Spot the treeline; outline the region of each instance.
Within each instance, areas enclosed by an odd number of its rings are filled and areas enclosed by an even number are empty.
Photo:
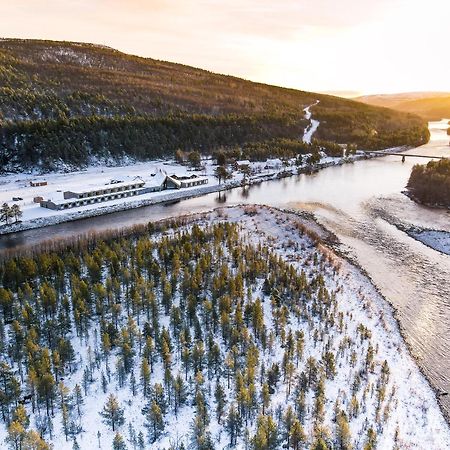
[[[213,450],[218,443],[258,450],[296,449],[351,449],[355,440],[367,450],[373,450],[394,405],[387,363],[380,361],[371,340],[371,332],[360,323],[354,336],[349,336],[335,292],[326,287],[325,276],[336,276],[336,268],[324,254],[299,248],[296,253],[304,257],[299,271],[263,244],[251,245],[240,234],[238,225],[225,223],[209,226],[180,228],[175,220],[169,229],[163,223],[159,233],[151,226],[111,238],[98,237],[55,251],[7,259],[0,266],[0,421],[8,429],[7,445],[18,450],[32,436],[49,442],[61,435],[77,449],[81,433],[89,431],[91,440],[100,435],[100,420],[115,435],[113,449],[126,449],[126,440],[132,449],[160,448],[159,440],[172,436],[170,450]],[[139,428],[135,410],[120,402],[116,393],[120,392],[140,405],[145,427]],[[350,432],[350,422],[361,423],[357,437]],[[339,375],[349,383],[328,388]],[[182,426],[177,417],[190,418],[190,424]],[[171,433],[177,426],[179,440]],[[89,397],[95,391],[95,404]],[[75,343],[82,355],[75,354]]]
[[[424,203],[450,207],[450,159],[447,158],[436,161],[431,161],[426,165],[415,165],[412,170],[407,186],[414,198]]]
[[[316,133],[316,137],[329,141],[354,144],[363,149],[377,150],[391,147],[404,146],[419,146],[429,141],[429,131],[426,123],[418,117],[410,114],[404,114],[383,108],[373,110],[367,109],[367,105],[362,104],[352,110],[334,110],[319,104],[312,109],[314,118],[320,121],[320,125]]]
[[[296,158],[303,155],[313,155],[320,158],[319,152],[324,152],[326,155],[334,157],[342,157],[344,153],[344,148],[347,147],[347,154],[355,152],[355,147],[351,145],[342,146],[333,142],[321,140],[313,140],[312,143],[306,143],[298,139],[279,138],[257,142],[252,142],[246,143],[240,147],[228,148],[220,148],[212,154],[217,160],[217,155],[223,153],[228,160],[235,159],[247,159],[251,161],[265,161],[271,158],[277,158],[284,159]]]
[[[299,136],[306,122],[300,117],[293,115],[270,115],[248,116],[230,114],[222,116],[186,115],[172,115],[167,117],[135,116],[118,116],[112,117],[96,116],[80,117],[61,120],[42,120],[5,123],[1,129],[0,144],[0,166],[6,168],[19,164],[23,167],[39,167],[45,170],[51,170],[60,160],[77,167],[87,164],[92,157],[101,158],[119,158],[127,156],[142,160],[172,155],[177,148],[185,151],[196,150],[210,154],[215,148],[242,146],[250,142],[259,142],[276,137],[295,139]]]

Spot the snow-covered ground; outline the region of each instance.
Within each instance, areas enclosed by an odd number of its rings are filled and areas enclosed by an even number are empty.
[[[416,232],[415,231],[408,233],[413,237],[419,241],[432,248],[445,254],[450,255],[450,233],[446,231],[432,230],[423,230]]]
[[[202,195],[240,185],[244,181],[249,184],[275,178],[289,171],[296,173],[306,167],[306,161],[301,167],[295,166],[295,160],[290,161],[287,167],[279,160],[269,160],[265,162],[250,162],[251,175],[246,177],[239,171],[232,170],[232,178],[220,184],[214,173],[216,167],[211,159],[206,159],[202,162],[204,169],[200,171],[193,171],[184,166],[171,161],[163,160],[129,164],[125,166],[110,167],[103,165],[96,165],[84,170],[69,173],[57,172],[44,175],[36,175],[23,173],[0,176],[0,204],[6,202],[10,205],[15,203],[19,205],[23,213],[20,224],[0,225],[0,234],[49,225],[153,204],[166,201],[177,200]],[[59,201],[63,200],[63,191],[83,191],[103,187],[113,181],[131,181],[139,177],[148,184],[152,183],[152,175],[161,170],[165,171],[168,175],[175,174],[180,176],[195,174],[208,177],[208,184],[179,190],[167,190],[149,193],[137,196],[112,200],[98,204],[87,205],[60,211],[44,208],[32,200],[36,197],[41,197],[45,200]],[[317,168],[343,163],[343,158],[335,158],[323,156]],[[47,186],[31,187],[31,182],[46,181]],[[14,197],[23,199],[13,202]]]
[[[311,144],[312,137],[316,131],[320,123],[319,121],[311,118],[312,114],[310,110],[311,107],[316,105],[320,102],[319,101],[318,99],[314,104],[310,105],[304,109],[305,117],[305,119],[310,120],[310,124],[305,128],[303,138],[303,142]]]
[[[154,204],[167,201],[179,200],[231,188],[244,184],[252,184],[267,180],[275,179],[281,176],[289,176],[309,170],[307,160],[310,155],[306,154],[303,158],[303,164],[297,165],[295,159],[288,160],[286,164],[278,159],[249,163],[250,175],[245,176],[241,171],[230,168],[231,178],[220,183],[214,175],[216,166],[210,157],[202,161],[203,169],[196,171],[170,160],[159,160],[136,163],[130,162],[119,166],[97,163],[83,170],[69,172],[63,171],[40,175],[25,172],[4,175],[0,175],[0,203],[18,204],[23,212],[21,222],[8,225],[0,224],[0,234],[4,234],[66,222]],[[45,200],[59,201],[63,200],[63,191],[83,191],[103,187],[113,180],[129,182],[138,177],[148,184],[152,184],[152,175],[161,170],[170,175],[174,174],[179,176],[195,174],[208,177],[208,184],[177,190],[167,190],[102,202],[59,211],[44,208],[33,201],[35,197],[41,197]],[[368,155],[361,151],[347,157],[330,157],[321,152],[320,162],[314,165],[313,169],[320,169],[361,159],[383,156],[381,152]],[[47,185],[35,187],[29,186],[31,182],[47,181]],[[405,150],[405,147],[385,149],[390,152]],[[23,199],[14,201],[13,197]],[[312,133],[310,129],[306,133]]]
[[[436,402],[435,395],[408,352],[388,304],[359,270],[311,239],[302,227],[306,226],[320,233],[317,225],[298,215],[266,207],[250,206],[219,209],[207,215],[193,216],[192,222],[202,226],[225,221],[238,224],[243,241],[253,246],[266,245],[282,259],[289,262],[296,271],[304,270],[309,278],[316,276],[320,266],[325,272],[325,287],[336,296],[336,309],[330,312],[336,319],[342,313],[343,326],[340,334],[335,326],[325,326],[316,321],[304,323],[296,320],[288,320],[292,330],[303,330],[305,334],[304,362],[310,356],[320,360],[326,347],[338,352],[336,377],[326,381],[324,427],[333,430],[333,410],[337,399],[345,410],[349,407],[352,382],[359,369],[351,364],[350,348],[358,350],[358,358],[363,359],[368,347],[357,330],[363,324],[370,334],[370,341],[375,351],[377,361],[387,361],[390,371],[383,408],[382,426],[377,431],[377,449],[393,449],[445,450],[450,448],[450,431]],[[113,391],[125,411],[126,424],[119,429],[125,439],[129,439],[128,426],[130,422],[136,432],[144,431],[144,419],[140,411],[146,403],[141,395],[133,396],[129,384],[120,389],[113,377],[105,394],[102,390],[100,372],[106,370],[104,360],[94,375],[95,381],[91,384],[83,406],[83,433],[76,439],[81,450],[90,450],[95,448],[110,449],[113,436],[106,425],[102,423],[99,414],[109,394]],[[349,421],[354,448],[363,448],[367,424],[376,421],[377,396],[375,392],[380,368],[378,362],[374,374],[368,374],[367,389],[357,394],[361,404],[361,412]],[[181,408],[177,417],[169,413],[164,434],[158,442],[145,448],[160,449],[167,448],[178,439],[186,446],[189,442],[190,427],[196,408],[189,403]],[[77,384],[82,384],[83,370],[88,358],[87,347],[95,348],[98,336],[91,332],[89,339],[81,339],[74,336],[72,340],[79,363],[79,370],[65,378],[64,383],[71,389]],[[211,406],[211,422],[209,428],[217,450],[228,448],[228,437],[216,420]],[[61,413],[57,411],[54,420],[54,449],[71,450],[74,443],[65,440],[61,424]],[[271,396],[271,410],[275,412],[277,405],[286,406],[286,393],[283,385]],[[266,366],[282,357],[284,350],[277,345],[273,352],[260,352]],[[308,410],[305,429],[309,434],[312,428],[313,395],[311,391],[307,398]],[[163,366],[158,362],[150,382],[163,382]],[[214,405],[213,383],[206,381],[205,388],[209,405]],[[273,320],[270,302],[266,300],[263,308],[269,325]],[[4,448],[5,428],[3,423],[0,427],[0,448]],[[174,353],[173,371],[182,370],[178,356]],[[313,336],[313,330],[320,330],[324,333],[318,341]],[[244,450],[245,446],[241,437],[236,448]],[[262,295],[260,288],[252,292],[254,298]],[[169,326],[169,320],[166,316],[160,326]],[[155,234],[154,239],[162,238]]]
[[[35,176],[24,173],[7,175],[0,178],[0,202],[19,203],[23,213],[22,222],[38,218],[64,214],[69,211],[54,211],[40,207],[39,203],[33,203],[34,197],[42,197],[46,200],[59,201],[63,200],[63,191],[83,191],[103,187],[113,181],[131,181],[139,177],[148,184],[152,184],[152,174],[156,174],[160,170],[164,170],[167,174],[186,175],[198,174],[208,176],[208,185],[214,185],[219,182],[214,178],[210,164],[206,166],[206,171],[198,172],[199,171],[187,172],[186,167],[177,164],[161,161],[152,161],[148,162],[131,164],[126,166],[109,167],[103,166],[92,166],[85,170],[68,173],[57,172],[44,175]],[[97,209],[99,204],[70,209],[69,213],[92,209]],[[131,200],[127,198],[112,200],[103,204],[109,206],[124,203]],[[139,195],[139,200],[145,200],[159,195],[160,192]],[[30,186],[31,181],[35,182],[46,181],[48,185],[35,187]],[[24,200],[13,202],[12,197],[20,197]]]

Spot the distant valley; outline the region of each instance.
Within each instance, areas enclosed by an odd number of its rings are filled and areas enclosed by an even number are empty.
[[[414,93],[392,94],[371,95],[354,98],[367,104],[395,109],[396,110],[419,115],[425,119],[432,121],[450,117],[450,92],[418,92]]]

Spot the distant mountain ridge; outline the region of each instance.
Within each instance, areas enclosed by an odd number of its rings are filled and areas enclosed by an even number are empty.
[[[354,99],[367,104],[391,108],[399,111],[416,114],[421,116],[427,120],[439,120],[443,118],[450,118],[450,92],[413,92],[411,93],[387,94],[372,95],[357,97]]]
[[[232,149],[247,144],[266,143],[282,139],[297,140],[301,138],[306,125],[303,109],[319,100],[319,104],[312,109],[313,117],[321,122],[315,137],[341,143],[354,143],[362,147],[374,149],[400,145],[417,145],[429,139],[426,124],[419,117],[332,96],[266,85],[179,64],[129,55],[105,46],[81,43],[12,39],[1,39],[0,44],[0,168],[12,171],[38,167],[49,171],[62,164],[78,167],[88,164],[91,157],[118,158],[127,155],[140,160],[172,154],[177,149],[189,150],[197,149],[208,154],[218,148]]]

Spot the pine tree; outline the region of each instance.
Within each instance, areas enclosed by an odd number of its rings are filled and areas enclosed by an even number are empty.
[[[326,377],[330,379],[333,379],[336,374],[336,372],[335,357],[333,353],[329,351],[327,351],[324,355],[323,359],[325,368]]]
[[[19,404],[16,408],[13,413],[13,421],[14,421],[21,424],[25,430],[29,427],[30,421],[30,419],[27,413],[26,409],[23,404]]]
[[[241,419],[237,410],[235,404],[232,404],[229,409],[226,421],[226,431],[229,436],[230,440],[230,446],[233,447],[237,445],[237,439],[240,434],[241,429],[242,425]]]
[[[304,349],[304,333],[303,331],[299,331],[297,335],[296,343],[295,347],[296,361],[296,366],[298,369],[298,365],[301,360],[302,360]]]
[[[12,450],[22,450],[23,446],[23,442],[26,436],[26,431],[22,424],[17,421],[12,421],[8,428],[8,434],[6,440],[9,444]]]
[[[22,216],[23,214],[18,204],[13,204],[10,209],[10,217],[14,217],[16,224]]]
[[[123,438],[117,431],[113,440],[112,447],[113,450],[127,450],[127,447]]]
[[[141,372],[140,377],[143,390],[143,394],[145,398],[148,396],[149,392],[151,371],[149,363],[147,358],[144,356],[142,360],[141,367]]]
[[[344,411],[341,410],[337,416],[336,431],[336,440],[335,438],[336,445],[337,450],[352,450],[351,438],[351,434],[349,425],[347,417]]]
[[[134,449],[136,449],[137,445],[137,438],[135,429],[130,421],[129,426],[129,439],[128,439]]]
[[[206,430],[206,426],[203,422],[202,418],[197,415],[194,419],[191,428],[191,448],[195,450],[214,450],[214,446],[209,432]]]
[[[19,381],[15,377],[11,368],[7,363],[2,361],[0,364],[0,407],[2,415],[3,422],[9,422],[10,418],[10,411],[11,405],[17,401],[20,395],[20,385]]]
[[[111,427],[113,432],[124,423],[125,419],[124,418],[124,410],[120,406],[116,397],[111,393],[100,414],[104,419],[104,423]]]
[[[38,391],[40,398],[44,400],[46,408],[47,416],[50,416],[50,409],[53,414],[53,400],[55,396],[55,379],[51,373],[45,373],[38,381]]]
[[[145,443],[144,436],[141,430],[138,435],[138,446],[139,450],[144,450],[145,448]]]
[[[274,420],[271,416],[265,416],[261,415],[258,419],[257,424],[256,431],[254,436],[252,440],[253,448],[255,450],[277,450],[278,446],[278,431],[277,426]]]
[[[153,400],[148,411],[147,416],[147,426],[149,430],[150,439],[152,443],[156,442],[162,434],[164,428],[164,424],[163,415],[160,407],[157,402]]]
[[[0,209],[0,222],[4,222],[7,224],[11,223],[10,222],[10,220],[13,216],[11,212],[11,209],[7,203],[5,203],[7,202],[3,203]]]
[[[70,420],[68,408],[66,404],[63,404],[62,407],[61,411],[62,415],[62,421],[63,429],[66,440],[67,442],[69,433]]]
[[[24,442],[24,449],[31,450],[50,450],[50,447],[41,437],[35,430],[30,430],[26,435]]]
[[[76,406],[79,418],[82,415],[81,408],[84,403],[81,388],[77,383],[74,388],[74,394],[73,394],[75,406]]]
[[[367,437],[366,441],[364,445],[364,450],[374,450],[376,447],[376,434],[375,430],[371,427],[369,429],[367,433]]]
[[[311,448],[311,450],[330,450],[330,449],[327,444],[323,438],[317,438],[314,442]]]
[[[290,448],[290,444],[291,430],[292,427],[295,419],[295,415],[291,405],[288,405],[283,417],[283,425],[284,431],[283,435],[287,442],[287,448]]]
[[[296,418],[292,424],[290,431],[290,445],[294,450],[298,450],[306,443],[307,437],[299,420],[297,419]]]
[[[226,404],[226,397],[225,392],[219,381],[217,381],[214,393],[216,405],[216,417],[219,424],[221,423],[221,419],[223,416]]]
[[[261,396],[262,410],[262,414],[265,415],[266,410],[269,406],[270,402],[270,392],[269,387],[267,383],[265,383],[262,385]]]
[[[174,410],[176,417],[178,413],[178,409],[183,405],[186,400],[187,395],[186,392],[186,387],[182,377],[179,373],[175,379],[174,378],[173,385],[173,390]]]

